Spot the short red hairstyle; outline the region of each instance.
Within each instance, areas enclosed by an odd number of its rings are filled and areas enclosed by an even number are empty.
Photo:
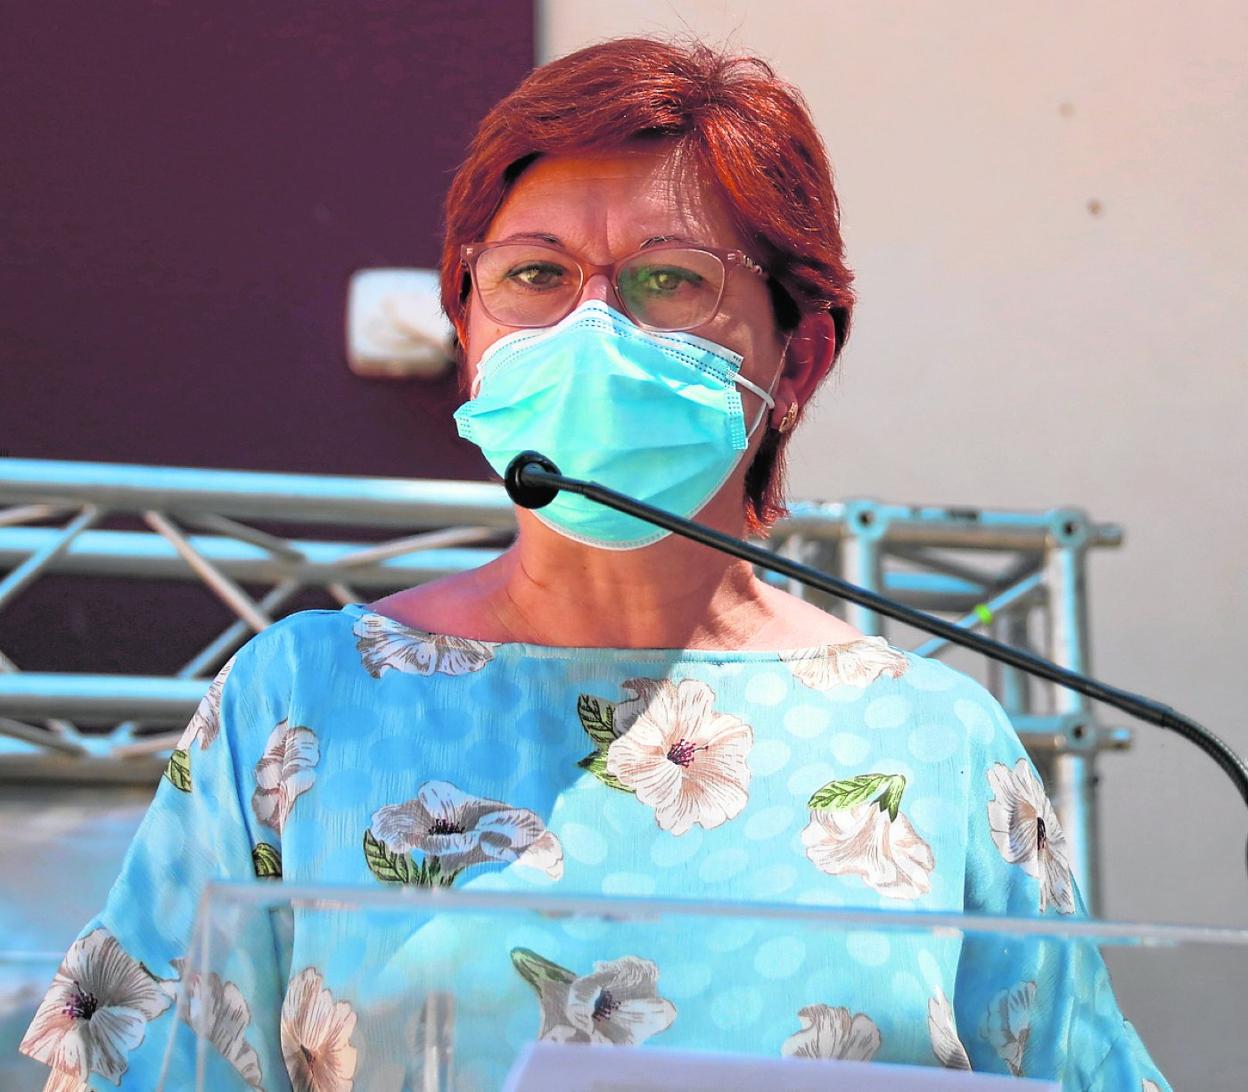
[[[800,91],[778,79],[770,65],[757,57],[725,54],[698,42],[687,46],[647,38],[622,38],[585,48],[535,69],[484,117],[448,193],[441,271],[442,305],[462,339],[471,284],[460,257],[462,244],[483,240],[512,183],[538,156],[612,150],[639,139],[671,140],[692,156],[703,177],[716,183],[737,229],[768,273],[778,327],[793,330],[804,313],[827,312],[835,322],[838,357],[848,337],[854,298],[839,225],[839,206],[826,153]],[[750,530],[762,531],[784,513],[784,452],[789,436],[769,427],[746,477],[745,511]]]

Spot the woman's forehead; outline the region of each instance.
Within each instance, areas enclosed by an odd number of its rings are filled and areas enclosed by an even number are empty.
[[[599,152],[538,157],[516,180],[490,226],[486,239],[493,241],[515,236],[547,235],[572,250],[602,247],[615,251],[635,247],[649,238],[668,237],[730,248],[741,245],[721,197],[692,159],[669,144]]]

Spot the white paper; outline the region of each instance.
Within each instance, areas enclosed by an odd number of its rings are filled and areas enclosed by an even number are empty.
[[[1060,1092],[1058,1083],[919,1066],[905,1066],[886,1063],[759,1057],[710,1053],[534,1042],[521,1054],[506,1081],[505,1092],[675,1092],[822,1092]]]

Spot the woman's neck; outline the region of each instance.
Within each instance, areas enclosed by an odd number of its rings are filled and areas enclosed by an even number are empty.
[[[674,535],[637,550],[605,550],[584,546],[557,534],[527,511],[520,511],[518,541],[487,565],[388,596],[372,607],[418,629],[485,640],[564,647],[710,649],[785,649],[860,638],[862,634],[840,619],[758,580],[749,564]],[[698,521],[739,536],[744,532],[742,513],[716,498],[698,516]]]
[[[523,539],[494,564],[479,571],[482,606],[506,633],[508,640],[577,647],[696,648],[739,648],[748,646],[768,620],[764,590],[747,563],[722,556],[696,544],[670,538],[638,551],[603,551],[568,543],[573,549],[527,549]]]

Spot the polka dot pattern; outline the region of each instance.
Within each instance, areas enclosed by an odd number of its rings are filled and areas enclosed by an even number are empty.
[[[806,944],[801,938],[790,935],[782,935],[768,940],[759,946],[754,961],[754,969],[761,977],[769,979],[782,979],[791,977],[803,967],[806,959]]]
[[[194,794],[165,789],[106,921],[123,932],[125,950],[163,976],[189,931],[199,891],[218,862],[237,877],[249,876],[256,833],[281,849],[287,879],[394,890],[396,875],[427,862],[431,839],[440,838],[454,890],[509,895],[507,909],[365,911],[353,917],[305,907],[274,916],[266,947],[250,949],[244,932],[230,974],[246,995],[266,985],[277,958],[320,969],[332,994],[357,1006],[359,1041],[374,1041],[386,1010],[398,1052],[361,1064],[355,1083],[409,1080],[399,1009],[418,987],[455,993],[457,1038],[477,1044],[472,1080],[497,1088],[518,1048],[546,1027],[554,1038],[586,1038],[611,1018],[611,983],[623,977],[662,998],[629,1033],[670,1049],[752,1050],[773,1056],[799,1028],[798,1009],[820,1003],[871,1013],[886,1044],[881,1060],[932,1064],[926,1005],[938,988],[953,999],[960,969],[973,965],[990,979],[988,994],[1034,978],[1047,982],[1041,946],[1021,939],[1008,950],[954,933],[831,927],[784,919],[653,910],[642,899],[920,910],[958,909],[964,898],[989,911],[1036,903],[1036,879],[1003,860],[988,831],[983,762],[1011,762],[1021,751],[1008,719],[979,683],[937,661],[908,655],[903,676],[881,675],[866,685],[812,689],[774,654],[580,650],[506,644],[442,657],[452,671],[390,670],[376,678],[362,668],[358,615],[346,610],[301,612],[256,637],[223,698],[225,742],[193,756]],[[873,773],[904,776],[901,812],[934,857],[929,892],[903,899],[878,890],[862,873],[829,874],[807,853],[808,797],[830,782]],[[310,789],[299,795],[282,834],[254,825],[254,770],[288,694],[321,746]],[[1046,994],[1046,1011],[1079,1012],[1067,1042],[1097,1062],[1107,1050],[1103,1028],[1121,1026],[1111,986],[1094,975],[1065,996]],[[613,710],[632,694],[649,704],[648,726],[618,748],[649,767],[635,794],[578,764],[610,738]],[[362,837],[379,807],[415,801],[430,782],[451,783],[432,813],[413,808],[405,836],[415,848],[366,857]],[[142,1085],[160,1051],[168,1037],[156,1026],[127,1058]],[[722,737],[721,713],[751,725],[753,744],[737,757]],[[565,895],[596,904],[598,913],[572,914],[551,905]],[[896,852],[896,841],[872,840],[873,854]],[[280,1054],[261,1058],[265,1072],[281,1072]],[[668,829],[678,815],[694,819],[680,836]],[[975,1028],[982,1013],[958,1011],[959,1022]],[[592,695],[594,712],[577,711],[581,695]],[[507,859],[538,838],[523,863]],[[601,1011],[587,1024],[586,1001]]]
[[[912,716],[910,703],[906,698],[894,695],[890,695],[871,700],[865,707],[864,720],[868,728],[874,731],[883,731],[899,728],[906,724]]]
[[[559,828],[559,836],[566,855],[573,860],[586,865],[598,865],[606,859],[608,852],[608,842],[605,836],[595,829],[583,823],[566,822]]]
[[[990,744],[996,732],[994,720],[990,712],[983,704],[960,698],[953,706],[954,713],[972,739],[981,744]]]
[[[750,753],[749,760],[750,768],[756,776],[763,777],[774,775],[783,769],[789,761],[791,754],[791,749],[787,743],[778,739],[765,739],[756,742]]]
[[[863,737],[847,732],[838,732],[833,738],[830,745],[830,749],[837,762],[846,767],[855,766],[863,762],[872,749],[871,743]]]
[[[656,838],[650,849],[650,858],[654,866],[661,869],[670,869],[682,865],[698,856],[703,842],[704,836],[702,828],[694,827],[678,838],[665,833]]]
[[[755,673],[747,683],[745,689],[746,700],[749,704],[766,707],[779,705],[785,698],[788,691],[788,680],[776,671]]]
[[[750,855],[747,850],[741,847],[734,847],[717,851],[705,857],[699,867],[698,874],[704,884],[719,884],[734,878],[746,870],[750,862]]]
[[[812,793],[829,782],[845,775],[830,763],[814,762],[797,769],[788,779],[787,786],[790,793],[804,804]]]
[[[826,732],[832,718],[831,710],[826,707],[806,703],[795,705],[783,714],[784,729],[791,735],[800,739],[812,739]]]
[[[746,1029],[756,1023],[763,1010],[763,1000],[758,990],[748,987],[731,987],[719,993],[711,1000],[710,1013],[713,1023],[722,1030],[738,1032]]]
[[[705,993],[712,984],[713,974],[711,964],[703,961],[689,962],[672,962],[664,966],[660,973],[661,993],[679,1002],[689,1001]]]
[[[935,723],[912,733],[909,738],[908,749],[911,755],[920,762],[933,764],[945,761],[957,754],[960,748],[961,740],[959,734],[947,725]]]
[[[619,895],[644,897],[655,893],[656,881],[653,875],[646,873],[635,873],[615,872],[607,875],[602,879],[601,890],[604,895]]]
[[[763,841],[775,838],[793,825],[797,818],[798,813],[794,807],[789,805],[778,805],[754,812],[746,821],[744,832],[746,838],[755,841]]]
[[[880,967],[888,961],[891,949],[888,937],[884,933],[873,932],[853,931],[846,937],[846,948],[851,958],[861,965],[867,967]]]

